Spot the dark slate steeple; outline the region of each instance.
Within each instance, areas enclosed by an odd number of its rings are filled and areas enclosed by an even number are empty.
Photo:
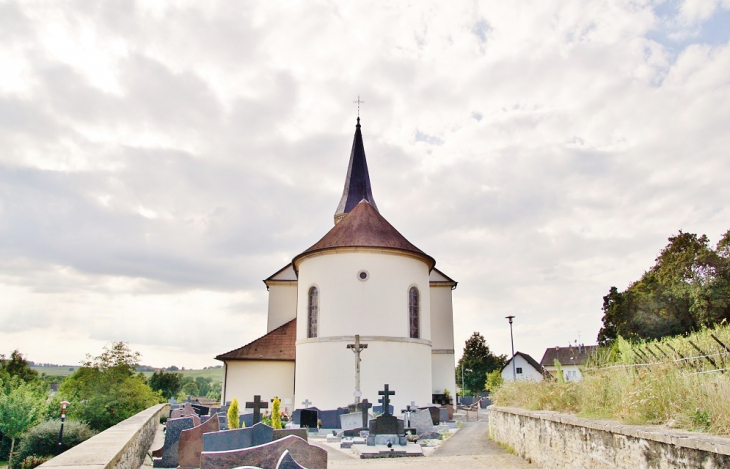
[[[360,118],[358,117],[350,159],[342,197],[334,216],[336,224],[362,200],[366,200],[373,208],[377,209],[372,193],[362,136],[360,122]]]

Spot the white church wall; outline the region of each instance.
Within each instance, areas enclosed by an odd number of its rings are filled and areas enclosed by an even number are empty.
[[[231,401],[234,397],[238,399],[240,412],[245,414],[245,402],[253,400],[254,395],[260,395],[263,400],[269,401],[275,396],[281,398],[283,410],[285,400],[294,403],[294,379],[295,365],[293,361],[251,360],[226,361],[227,371],[226,369],[227,380],[222,401]],[[289,411],[293,411],[292,405],[288,405]]]
[[[273,282],[269,283],[268,317],[267,325],[267,333],[296,318],[297,296],[297,282],[293,281],[285,282]]]
[[[368,343],[368,348],[361,352],[361,396],[378,406],[379,392],[386,383],[397,393],[390,398],[397,414],[413,401],[420,405],[431,403],[431,348],[427,341],[418,339],[399,339],[383,337],[361,336],[361,343]],[[333,409],[353,402],[355,386],[355,359],[354,354],[346,345],[354,342],[354,337],[342,337],[306,339],[297,344],[296,394],[295,399],[296,404],[307,399],[320,409]]]
[[[454,350],[453,308],[452,301],[452,291],[450,286],[432,286],[430,288],[431,317],[432,345],[435,350]]]
[[[302,320],[297,322],[297,338],[306,338],[307,332],[308,290],[312,286],[319,288],[319,304],[318,337],[326,337],[344,335],[376,335],[402,337],[409,337],[408,292],[411,286],[416,286],[420,293],[420,338],[431,340],[430,301],[428,267],[422,260],[413,257],[369,249],[353,250],[344,249],[327,251],[321,255],[304,258],[299,265],[299,282],[298,309],[301,313]],[[358,273],[363,270],[368,271],[369,279],[362,282],[358,277]]]
[[[432,353],[432,392],[435,394],[443,394],[445,389],[449,390],[451,397],[456,396],[455,369],[455,358],[454,353]]]
[[[517,380],[525,380],[542,381],[544,376],[520,355],[515,355],[515,372],[514,376],[516,376]],[[506,381],[513,381],[513,372],[512,361],[510,360],[501,372],[502,378]]]

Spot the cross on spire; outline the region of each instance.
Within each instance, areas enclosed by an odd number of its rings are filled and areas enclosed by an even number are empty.
[[[383,410],[383,415],[391,415],[389,408],[390,404],[390,400],[389,396],[395,395],[395,392],[389,390],[389,385],[385,383],[383,391],[378,391],[378,395],[384,396],[377,401],[382,404]]]
[[[246,402],[245,407],[253,409],[253,424],[259,423],[261,420],[261,416],[260,409],[268,409],[268,403],[264,401],[261,401],[261,395],[254,395],[254,402]]]
[[[359,94],[356,101],[355,99],[353,102],[354,103],[358,105],[357,111],[358,109],[358,113],[357,115],[359,120],[360,103],[361,104],[365,103],[363,102],[365,101],[361,100]]]

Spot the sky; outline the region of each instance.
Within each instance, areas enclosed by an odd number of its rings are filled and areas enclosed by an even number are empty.
[[[263,281],[328,232],[343,189],[360,95],[362,128],[374,196],[381,214],[410,241],[437,260],[437,267],[459,283],[453,294],[457,359],[472,332],[481,333],[494,353],[511,354],[508,315],[514,315],[514,348],[540,360],[546,347],[594,343],[602,320],[602,299],[612,285],[622,290],[652,266],[659,252],[678,231],[707,234],[714,245],[730,227],[730,0],[579,0],[368,2],[342,1],[0,1],[0,354],[18,349],[31,361],[74,365],[113,341],[127,341],[147,365],[199,367],[222,364],[213,359],[266,333],[267,292]]]

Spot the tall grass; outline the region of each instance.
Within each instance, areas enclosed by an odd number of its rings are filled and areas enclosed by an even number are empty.
[[[561,383],[556,380],[507,382],[493,394],[493,402],[498,405],[523,407],[533,410],[551,410],[576,414],[583,417],[614,419],[630,424],[661,424],[673,427],[730,436],[730,371],[719,371],[730,365],[730,355],[710,334],[730,346],[730,327],[723,325],[711,330],[704,330],[687,337],[665,338],[659,341],[630,343],[620,339],[612,347],[599,350],[582,370],[583,380]],[[714,364],[701,355],[709,355]],[[696,345],[702,352],[693,347],[690,341]]]

